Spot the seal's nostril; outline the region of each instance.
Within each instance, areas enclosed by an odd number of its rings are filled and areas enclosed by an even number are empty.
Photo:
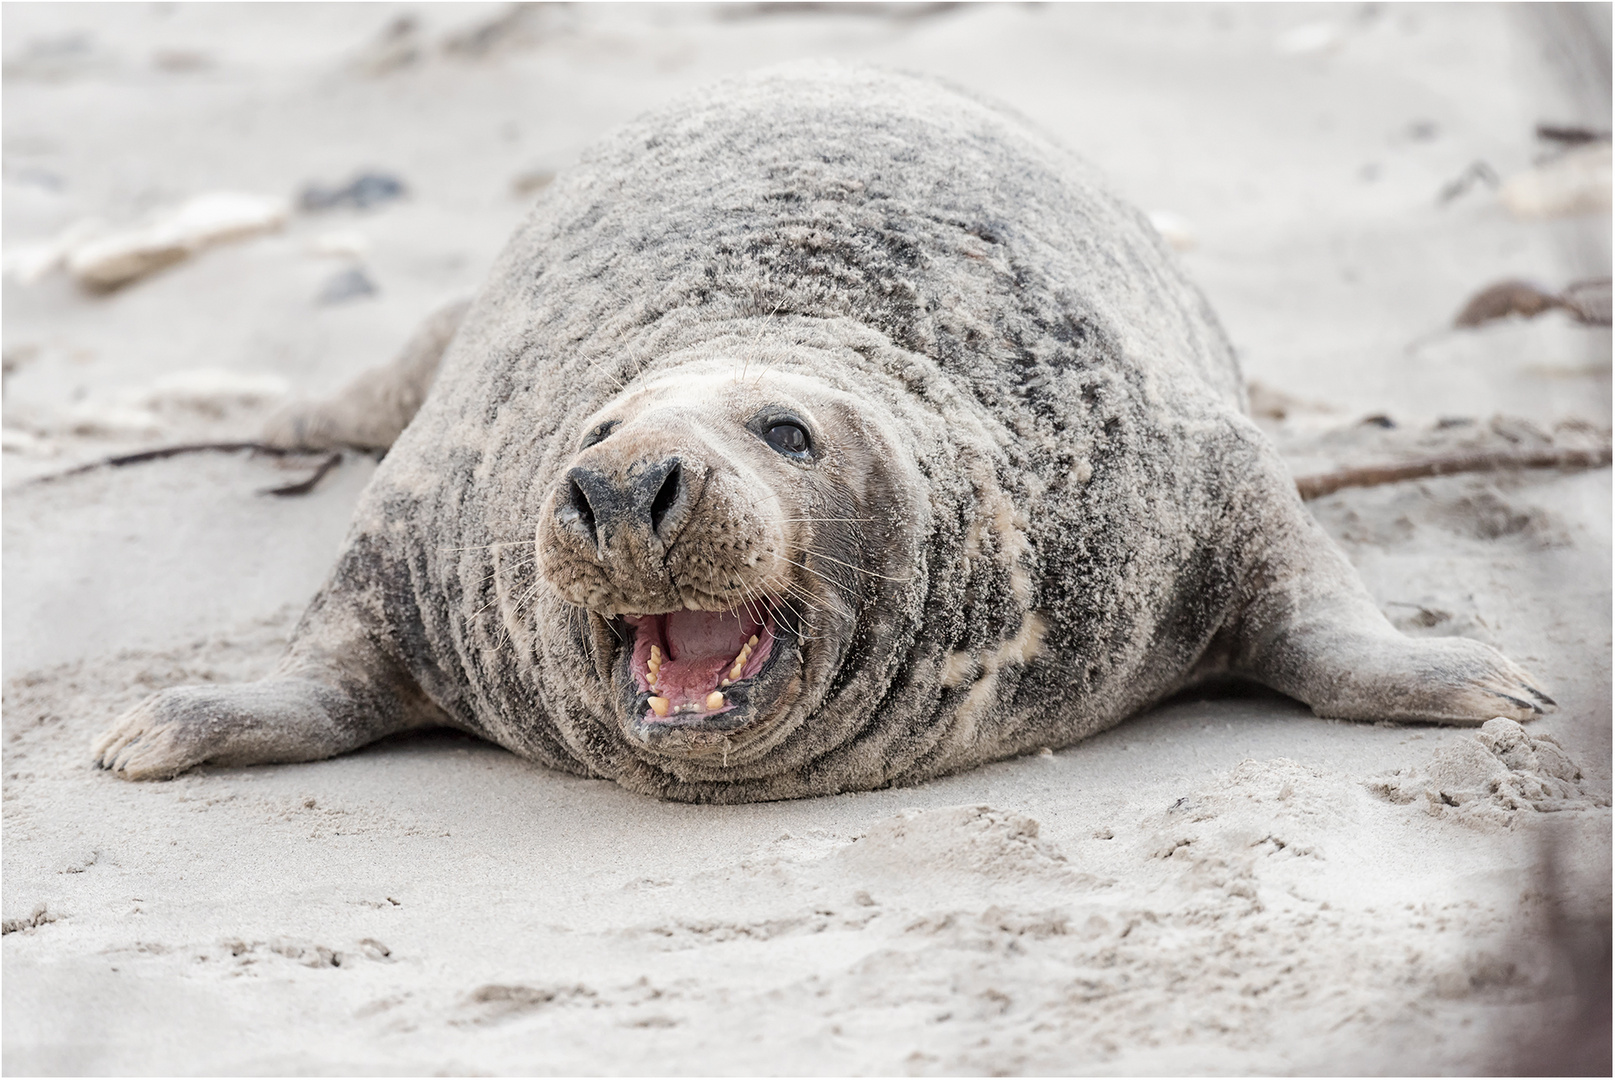
[[[570,505],[575,509],[589,537],[593,541],[598,542],[594,511],[586,495],[576,479],[570,479],[569,483]]]
[[[651,505],[650,514],[652,531],[659,532],[663,520],[668,512],[676,502],[681,490],[681,465],[675,461],[663,481]]]

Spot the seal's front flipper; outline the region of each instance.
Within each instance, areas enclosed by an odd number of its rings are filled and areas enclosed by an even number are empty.
[[[263,439],[271,445],[297,449],[322,450],[348,446],[368,450],[387,450],[403,431],[420,407],[436,377],[443,356],[470,306],[463,298],[436,310],[417,330],[391,364],[364,372],[334,396],[326,401],[293,403],[279,411],[267,421]]]
[[[1499,716],[1523,722],[1556,708],[1537,680],[1493,648],[1468,638],[1409,638],[1396,631],[1375,604],[1346,558],[1290,489],[1274,487],[1271,511],[1257,517],[1269,527],[1249,548],[1259,554],[1245,571],[1249,598],[1228,635],[1228,668],[1307,703],[1318,716],[1342,719],[1416,721],[1474,725]]]
[[[299,653],[296,645],[274,674],[257,682],[233,685],[182,686],[157,693],[120,717],[91,747],[98,765],[131,780],[166,779],[200,763],[235,765],[310,761],[335,756],[399,731],[446,722],[446,717],[409,681],[362,644],[329,668]]]

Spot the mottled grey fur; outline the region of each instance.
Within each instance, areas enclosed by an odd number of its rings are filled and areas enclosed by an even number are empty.
[[[1207,672],[1233,671],[1300,698],[1324,716],[1481,722],[1497,714],[1524,720],[1552,705],[1507,658],[1472,640],[1407,640],[1386,622],[1344,558],[1301,505],[1283,462],[1244,413],[1241,373],[1216,319],[1143,216],[1111,195],[1088,167],[1013,114],[924,78],[812,63],[732,79],[617,130],[547,190],[470,308],[425,402],[364,493],[338,566],[301,623],[280,669],[257,685],[168,690],[135,709],[97,744],[99,762],[129,777],[167,776],[199,762],[310,761],[409,727],[448,722],[558,769],[614,779],[636,791],[683,800],[726,802],[814,795],[916,781],[1042,746],[1063,746],[1111,726]],[[638,454],[657,426],[587,449],[588,433],[619,408],[642,417],[689,385],[764,394],[800,375],[836,401],[823,464],[759,484],[777,520],[823,522],[784,529],[810,602],[801,676],[759,730],[651,745],[625,731],[606,623],[566,601],[593,557],[550,542],[561,477],[587,454]],[[712,475],[775,475],[697,399],[665,415],[697,425],[676,445],[711,459]],[[606,606],[631,609],[640,571],[601,557],[590,596],[628,590]],[[734,493],[712,497],[715,513],[742,514]],[[635,565],[676,591],[654,558]]]

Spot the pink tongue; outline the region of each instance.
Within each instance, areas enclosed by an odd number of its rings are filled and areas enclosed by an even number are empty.
[[[757,633],[756,624],[747,618],[720,612],[682,610],[667,614],[664,632],[671,652],[671,659],[695,661],[708,657],[731,661],[751,634]]]
[[[666,615],[663,631],[670,658],[663,665],[656,691],[678,704],[686,700],[700,702],[717,687],[725,672],[750,636],[761,631],[761,624],[747,617],[718,612],[681,610]]]

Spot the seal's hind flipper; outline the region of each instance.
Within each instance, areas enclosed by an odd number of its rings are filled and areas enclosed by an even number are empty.
[[[1478,724],[1499,716],[1524,722],[1557,707],[1533,677],[1489,645],[1466,638],[1410,638],[1397,631],[1380,611],[1348,560],[1300,501],[1286,475],[1269,483],[1263,513],[1254,516],[1264,530],[1246,549],[1252,556],[1245,570],[1246,603],[1224,634],[1228,668],[1307,703],[1317,715],[1330,718]]]
[[[1309,617],[1301,616],[1276,629],[1258,649],[1251,650],[1237,670],[1309,704],[1318,716],[1359,720],[1425,721],[1458,724],[1479,724],[1499,716],[1522,722],[1556,709],[1555,701],[1539,688],[1539,681],[1490,646],[1467,638],[1412,639],[1391,628],[1371,625],[1366,618],[1348,619],[1345,611],[1326,609]]]
[[[469,308],[469,300],[461,299],[439,308],[419,327],[391,364],[365,371],[330,399],[317,402],[296,402],[280,410],[267,421],[263,438],[272,445],[290,448],[319,450],[347,447],[369,450],[387,450],[419,409],[435,379],[442,357]]]

